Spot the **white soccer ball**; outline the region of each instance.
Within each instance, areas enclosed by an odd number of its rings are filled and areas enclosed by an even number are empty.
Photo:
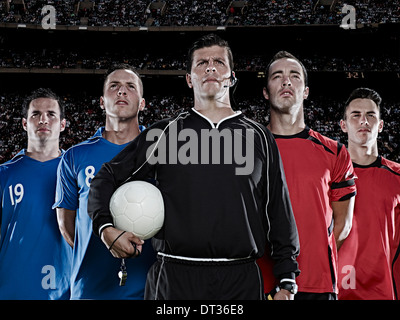
[[[161,228],[164,222],[164,205],[162,196],[160,190],[150,183],[142,181],[132,181],[124,184],[117,189],[112,196],[110,202],[110,210],[113,217],[115,227],[124,231],[131,232],[140,238],[145,240],[154,236]]]

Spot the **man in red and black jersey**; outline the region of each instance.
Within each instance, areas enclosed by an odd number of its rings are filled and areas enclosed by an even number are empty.
[[[349,236],[339,253],[339,299],[348,300],[392,300],[398,298],[399,293],[396,289],[396,280],[400,277],[397,260],[399,254],[400,230],[400,164],[388,160],[379,155],[377,141],[378,133],[383,131],[383,121],[380,116],[380,104],[382,100],[380,96],[376,91],[366,88],[358,88],[352,92],[346,103],[341,126],[342,130],[348,135],[348,149],[358,178],[356,182],[357,192],[354,214],[353,227]]]
[[[300,242],[300,253],[298,261],[301,274],[297,278],[298,292],[294,299],[336,299],[338,291],[337,286],[337,251],[350,232],[356,191],[354,180],[354,171],[348,151],[343,145],[320,134],[306,126],[304,118],[303,103],[308,96],[309,92],[307,85],[307,73],[302,63],[290,53],[282,51],[274,56],[267,69],[267,84],[263,92],[270,105],[270,122],[269,127],[275,138],[281,155],[293,210],[298,229]],[[272,287],[267,280],[272,278],[268,273],[268,259],[264,257],[258,261],[264,273],[266,293]]]

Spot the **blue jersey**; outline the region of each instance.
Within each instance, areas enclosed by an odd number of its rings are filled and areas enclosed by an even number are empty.
[[[1,225],[0,244],[0,299],[69,299],[69,261],[72,257],[72,251],[70,247],[62,237],[58,227],[56,214],[52,207],[55,194],[57,167],[61,157],[43,162],[37,161],[25,155],[24,149],[11,160],[0,166],[0,193],[1,197],[0,218]]]
[[[125,260],[128,276],[125,286],[120,287],[118,275],[121,263],[121,259],[114,258],[100,239],[92,233],[92,221],[87,212],[87,202],[91,180],[100,169],[103,163],[109,161],[123,149],[127,144],[123,145],[114,144],[103,138],[102,133],[105,127],[102,127],[89,139],[67,150],[60,163],[58,170],[56,201],[53,208],[58,207],[76,211],[75,230],[75,237],[73,255],[71,285],[71,299],[143,299],[145,283],[148,270],[155,260],[155,254],[149,240],[145,243],[142,254],[139,258]]]

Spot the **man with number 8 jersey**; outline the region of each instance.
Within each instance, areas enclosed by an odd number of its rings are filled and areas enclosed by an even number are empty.
[[[0,217],[1,228],[0,239],[0,299],[15,300],[69,299],[69,262],[72,252],[58,230],[57,220],[55,212],[52,208],[56,183],[56,173],[62,152],[59,147],[59,133],[65,129],[64,108],[56,94],[49,89],[39,89],[34,91],[25,99],[22,109],[22,125],[27,134],[27,148],[22,150],[11,160],[0,166],[0,192],[1,196]]]
[[[121,259],[115,259],[99,238],[94,236],[92,232],[92,222],[87,212],[87,200],[92,179],[100,169],[103,163],[109,161],[140,133],[143,127],[138,124],[138,112],[144,109],[145,101],[143,97],[143,85],[139,76],[133,68],[128,65],[122,64],[113,66],[106,74],[103,89],[103,95],[100,99],[100,104],[106,115],[105,127],[99,128],[93,137],[67,150],[60,163],[58,171],[56,198],[54,206],[57,210],[57,215],[61,233],[73,249],[73,254],[71,284],[71,299],[116,299],[120,300],[131,299],[143,299],[147,271],[156,258],[149,240],[144,246],[141,257],[137,259],[126,259],[125,264],[128,275],[125,285],[120,287],[118,275],[121,265]],[[127,233],[123,237],[133,237],[133,234]],[[140,240],[132,238],[132,242]]]

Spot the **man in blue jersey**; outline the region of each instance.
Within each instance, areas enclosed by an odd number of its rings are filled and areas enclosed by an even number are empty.
[[[0,218],[1,227],[0,246],[0,299],[69,299],[69,262],[72,252],[58,230],[56,214],[52,207],[56,183],[56,173],[62,152],[59,147],[59,135],[65,128],[64,108],[59,98],[49,89],[38,89],[25,99],[22,111],[22,124],[28,139],[27,148],[22,150],[11,160],[0,166],[0,193],[1,197]]]
[[[125,285],[121,287],[118,276],[122,261],[114,257],[104,245],[100,239],[92,234],[92,223],[87,211],[87,201],[91,180],[100,169],[103,163],[110,160],[138,135],[142,129],[138,122],[138,113],[146,106],[143,97],[143,85],[139,75],[130,65],[120,64],[114,66],[106,73],[100,105],[105,111],[105,127],[99,128],[92,138],[68,149],[59,164],[57,186],[56,201],[53,207],[56,208],[59,225],[62,234],[73,249],[73,255],[71,285],[71,299],[143,299],[146,276],[148,270],[155,258],[150,242],[146,243],[147,248],[139,258],[125,260],[125,265],[128,275]],[[141,241],[130,233],[126,233],[122,236],[141,245]]]

